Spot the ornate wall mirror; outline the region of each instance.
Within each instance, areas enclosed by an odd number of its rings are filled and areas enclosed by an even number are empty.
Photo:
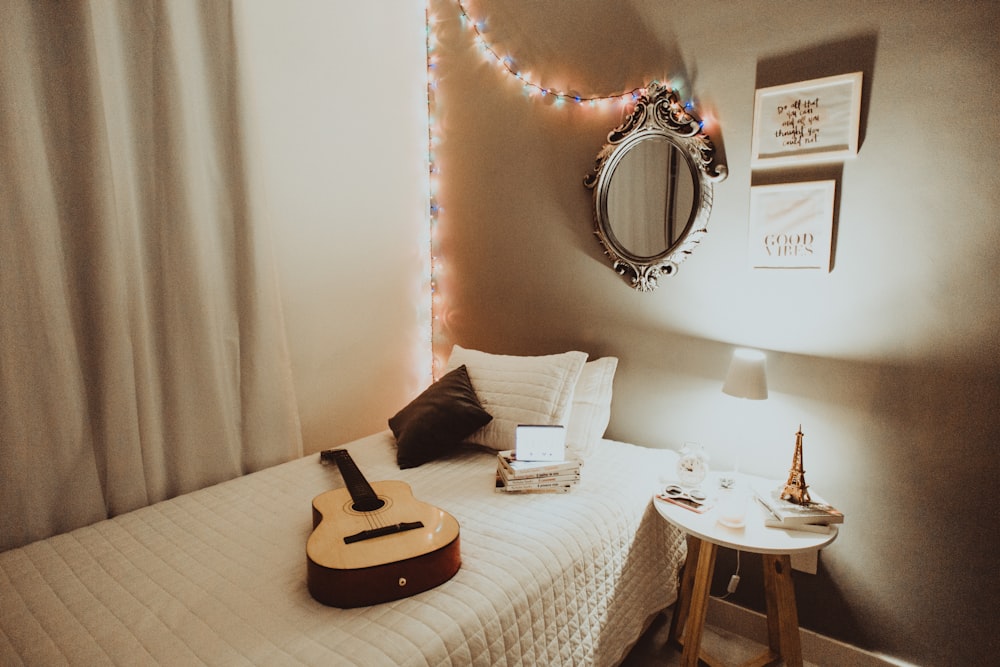
[[[641,291],[656,289],[660,275],[673,275],[705,234],[713,200],[713,183],[720,182],[727,176],[727,167],[715,162],[715,149],[709,137],[702,132],[699,119],[681,103],[673,91],[654,81],[637,100],[634,110],[621,125],[609,133],[607,142],[598,155],[593,172],[584,179],[585,186],[593,190],[595,232],[616,272],[628,279],[633,287]]]

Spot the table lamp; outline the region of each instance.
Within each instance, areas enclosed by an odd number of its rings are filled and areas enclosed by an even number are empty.
[[[766,377],[766,358],[762,351],[739,348],[734,351],[722,388],[723,393],[740,399],[763,400],[768,397]],[[734,452],[733,474],[729,475],[721,474],[719,480],[723,495],[720,499],[720,522],[731,527],[743,526],[747,500],[744,493],[736,490],[736,474],[738,470],[738,455]]]
[[[768,396],[766,373],[766,357],[762,351],[743,348],[736,348],[733,353],[731,360],[722,388],[723,393],[740,399],[757,400],[765,400]],[[723,476],[719,481],[723,487],[732,486],[735,480],[730,477]],[[734,451],[734,460],[737,458]],[[738,467],[734,462],[734,468]]]
[[[731,396],[753,400],[765,400],[768,396],[766,373],[766,358],[762,351],[739,348],[734,351],[723,386],[722,391]]]

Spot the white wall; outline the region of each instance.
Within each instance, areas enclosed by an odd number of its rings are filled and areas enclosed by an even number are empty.
[[[274,227],[273,246],[279,268],[284,309],[306,451],[316,451],[387,427],[385,421],[430,381],[427,195],[427,125],[424,3],[417,0],[346,1],[342,0],[295,0],[278,2],[239,2],[235,8],[251,117],[249,124],[257,139],[252,167]]]
[[[653,446],[679,448],[686,440],[704,443],[720,459],[734,445],[742,450],[744,470],[779,478],[787,475],[799,423],[804,427],[806,481],[847,513],[846,528],[821,558],[819,575],[795,576],[802,626],[850,643],[924,664],[976,664],[1000,648],[995,630],[999,528],[989,504],[999,472],[1000,312],[995,297],[1000,279],[1000,186],[993,168],[1000,127],[994,119],[1000,52],[994,29],[1000,7],[994,2],[701,2],[679,6],[658,1],[550,0],[545,3],[476,2],[491,42],[544,85],[590,94],[626,90],[654,78],[683,81],[703,112],[719,120],[713,135],[731,172],[718,187],[708,235],[688,261],[654,293],[636,293],[612,271],[592,233],[591,199],[582,184],[609,130],[621,121],[621,108],[590,109],[524,97],[521,86],[476,49],[451,0],[433,0],[440,30],[441,216],[443,327],[434,351],[444,357],[451,343],[509,354],[551,353],[569,349],[620,356],[609,437]],[[765,175],[750,170],[754,88],[858,70],[865,72],[863,140],[858,158],[840,165]],[[746,264],[750,184],[773,180],[811,180],[818,176],[838,180],[836,262],[831,273],[750,271]],[[770,399],[741,412],[720,389],[733,345],[757,346],[768,351]],[[738,603],[761,609],[759,561],[745,557]],[[720,555],[720,591],[736,562]]]

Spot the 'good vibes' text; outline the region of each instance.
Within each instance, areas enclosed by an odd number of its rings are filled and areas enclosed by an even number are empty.
[[[763,239],[764,248],[768,256],[783,257],[813,255],[814,236],[810,233],[795,233],[785,234],[766,234]]]

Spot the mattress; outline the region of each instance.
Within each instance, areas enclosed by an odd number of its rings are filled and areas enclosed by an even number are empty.
[[[495,454],[471,449],[406,471],[397,468],[393,436],[387,431],[345,445],[368,481],[399,479],[411,485],[415,498],[450,512],[460,522],[462,567],[454,577],[436,588],[396,601],[355,609],[328,608],[312,599],[306,587],[306,541],[312,530],[311,498],[343,483],[335,466],[320,465],[315,454],[0,554],[0,664],[333,665],[610,665],[619,662],[653,615],[674,602],[678,570],[685,554],[684,540],[650,505],[660,474],[673,468],[673,453],[605,440],[585,463],[580,484],[569,493],[521,495],[494,491]]]

